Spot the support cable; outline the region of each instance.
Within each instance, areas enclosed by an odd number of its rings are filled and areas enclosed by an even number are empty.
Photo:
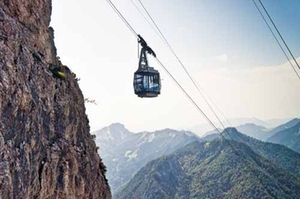
[[[160,37],[172,53],[175,57],[188,76],[191,81],[201,95],[204,100],[210,109],[213,113],[216,118],[223,128],[225,131],[226,129],[226,127],[225,126],[218,116],[213,108],[208,101],[204,94],[204,90],[199,84],[191,75],[186,68],[183,63],[178,56],[168,41],[158,26],[151,15],[150,14],[147,9],[144,5],[141,0],[138,0],[141,5],[148,16],[151,20],[154,25],[159,32],[161,36]],[[211,99],[208,95],[207,96],[215,107],[218,110],[221,112],[219,108],[216,105]],[[227,122],[230,124],[230,123],[223,113],[221,113]],[[139,11],[140,13],[142,12],[140,11]],[[152,25],[151,27],[153,27]]]
[[[192,103],[196,108],[203,116],[209,123],[219,134],[221,138],[227,142],[227,143],[232,149],[237,156],[240,157],[243,162],[244,162],[245,166],[249,168],[250,170],[256,177],[259,181],[260,184],[266,189],[267,193],[275,198],[275,196],[270,191],[263,183],[262,179],[256,174],[252,164],[246,160],[233,146],[220,131],[215,125],[204,112],[197,104],[193,99],[187,92],[180,84],[176,79],[167,69],[157,57],[155,57],[155,58],[159,64],[163,68],[176,84],[180,89]],[[130,25],[129,23],[118,10],[110,0],[107,0],[107,1],[118,15],[131,31],[135,36],[139,39],[138,35]],[[250,168],[249,166],[248,162],[249,163],[250,163]]]
[[[162,40],[164,39],[162,38],[161,37],[161,36],[157,30],[153,25],[153,23],[152,25],[144,14],[139,8],[133,0],[130,0],[132,4],[133,4],[136,9],[148,24],[150,27],[151,25],[151,27],[155,32],[161,39]]]
[[[288,50],[294,61],[300,70],[300,67],[298,63],[290,49],[284,39],[277,27],[269,14],[261,0],[259,0],[260,3],[267,15],[274,27],[278,34]]]
[[[273,197],[273,198],[277,198],[276,197],[269,188],[265,185],[264,185],[263,181],[255,171],[253,164],[253,163],[250,162],[246,160],[246,158],[237,151],[233,146],[220,131],[208,117],[203,111],[197,104],[193,99],[186,91],[175,78],[161,62],[157,57],[156,59],[157,61],[161,66],[167,73],[176,84],[189,100],[203,116],[209,123],[218,133],[222,140],[223,139],[228,144],[236,155],[241,158],[242,161],[245,165],[254,175],[258,180],[261,185],[262,185],[269,195]],[[230,136],[229,132],[226,129],[223,130],[226,131],[228,135],[229,136]],[[231,140],[233,140],[232,137]]]
[[[111,1],[112,0],[106,0],[112,8],[121,19],[130,30],[134,35],[137,39],[139,39],[138,35],[129,23],[125,18],[119,11],[116,7]]]
[[[279,41],[276,36],[266,19],[259,8],[256,2],[254,1],[256,0],[252,0],[252,1],[254,4],[256,8],[260,14],[261,16],[268,28],[271,33],[279,46],[281,50],[284,54],[287,60],[290,64],[293,69],[293,70],[296,74],[299,79],[300,79],[300,76],[295,67],[289,58]]]

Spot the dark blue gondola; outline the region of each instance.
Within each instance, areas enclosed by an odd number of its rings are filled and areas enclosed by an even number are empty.
[[[140,43],[142,47],[139,60],[139,66],[138,70],[134,73],[134,82],[133,82],[135,94],[139,97],[148,97],[146,98],[156,97],[160,94],[161,86],[160,76],[159,72],[152,67],[148,67],[147,53],[152,55],[156,58],[156,55],[153,50],[149,47],[143,38],[139,35],[139,43]]]

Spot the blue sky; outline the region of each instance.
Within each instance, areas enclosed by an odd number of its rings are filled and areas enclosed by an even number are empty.
[[[240,59],[246,59],[249,65],[256,65],[277,64],[284,62],[286,59],[278,47],[273,37],[266,26],[251,0],[228,0],[224,1],[216,0],[205,0],[201,1],[173,1],[178,3],[170,3],[171,1],[160,1],[162,5],[166,10],[157,11],[157,2],[148,3],[149,11],[161,26],[163,31],[171,38],[174,38],[174,46],[180,39],[185,37],[185,45],[190,47],[196,51],[201,47],[203,56],[212,56],[219,53],[228,52],[239,55]],[[288,0],[286,1],[263,1],[273,19],[282,33],[294,54],[297,58],[300,53],[299,47],[300,37],[298,33],[300,32],[300,16],[299,12],[300,6],[300,1]],[[178,28],[184,28],[187,33],[181,32],[177,32]]]
[[[141,0],[144,4],[184,64],[192,75],[228,118],[245,117],[257,117],[263,119],[293,117],[299,117],[300,83],[260,16],[251,0],[167,0]],[[152,130],[169,127],[176,128],[193,126],[205,122],[204,120],[165,73],[154,61],[150,59],[150,65],[161,71],[162,81],[162,93],[157,99],[141,99],[134,96],[132,83],[133,75],[138,65],[136,39],[109,6],[105,0],[91,0],[87,2],[76,0],[53,0],[52,25],[55,31],[55,42],[60,56],[64,64],[68,65],[81,79],[79,83],[85,97],[96,100],[98,105],[86,104],[92,130],[96,130],[113,122],[121,122],[135,131],[146,130]],[[203,100],[197,92],[174,57],[132,4],[130,0],[112,0],[136,31],[144,37],[148,43],[156,52],[157,56],[195,99],[199,105],[209,116],[213,117]],[[300,57],[300,11],[300,1],[292,0],[263,0],[264,3],[296,58]]]

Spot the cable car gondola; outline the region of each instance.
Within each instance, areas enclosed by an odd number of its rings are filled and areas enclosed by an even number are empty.
[[[134,74],[134,82],[133,80],[134,90],[135,94],[142,98],[145,97],[149,98],[153,97],[157,97],[160,93],[161,87],[160,75],[158,71],[153,68],[148,66],[147,53],[156,57],[156,55],[154,51],[149,47],[143,38],[139,35],[138,34],[139,39],[138,43],[140,43],[142,47],[139,60],[139,65],[138,69]]]

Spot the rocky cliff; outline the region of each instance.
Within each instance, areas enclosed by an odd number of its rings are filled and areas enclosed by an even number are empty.
[[[110,190],[105,175],[105,167],[97,153],[96,146],[89,132],[89,125],[85,110],[83,96],[77,83],[75,75],[57,59],[53,38],[53,29],[49,27],[51,12],[51,0],[0,0],[0,7],[0,198],[111,198]],[[51,71],[49,68],[56,69]]]

